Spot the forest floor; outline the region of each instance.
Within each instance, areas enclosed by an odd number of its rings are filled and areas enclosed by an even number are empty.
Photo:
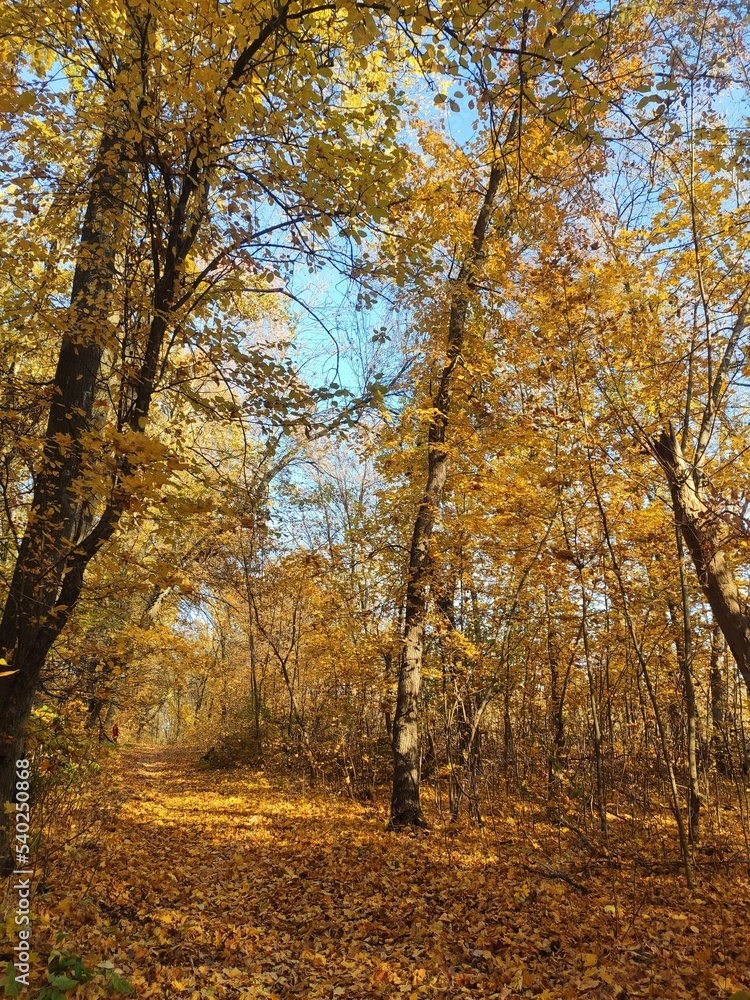
[[[137,747],[121,749],[107,762],[94,797],[98,819],[89,831],[51,857],[32,904],[33,946],[38,957],[37,984],[59,932],[67,932],[61,948],[80,954],[90,967],[110,961],[133,986],[136,997],[235,1000],[296,997],[353,1000],[366,997],[536,997],[542,1000],[723,997],[750,986],[750,885],[745,864],[707,860],[695,870],[696,892],[688,892],[681,871],[653,850],[652,863],[631,860],[615,846],[591,851],[575,833],[538,823],[532,830],[511,813],[478,831],[466,825],[397,836],[384,831],[385,809],[302,788],[301,784],[246,767],[228,771],[201,770],[196,751]],[[93,981],[66,995],[79,997],[103,995]]]

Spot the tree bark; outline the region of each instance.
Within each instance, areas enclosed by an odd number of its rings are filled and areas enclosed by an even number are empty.
[[[692,635],[690,606],[685,567],[685,555],[680,528],[676,525],[676,538],[679,563],[682,612],[683,620],[683,640],[681,644],[681,654],[678,646],[678,654],[684,682],[688,729],[687,738],[689,788],[688,816],[689,820],[689,835],[691,844],[698,844],[700,840],[700,814],[702,803],[698,771],[698,709],[693,676],[692,658]]]
[[[69,333],[63,339],[54,380],[42,465],[36,481],[26,532],[21,543],[0,626],[0,653],[16,672],[0,682],[0,802],[12,798],[16,760],[20,756],[33,701],[48,652],[66,624],[81,594],[86,568],[99,549],[111,538],[131,499],[125,482],[134,469],[127,457],[120,459],[104,509],[95,524],[79,494],[81,478],[88,457],[84,449],[107,336],[125,190],[129,169],[119,136],[113,131],[103,136],[95,165],[71,292]],[[143,355],[126,421],[131,431],[140,432],[146,426],[165,337],[180,284],[184,262],[191,249],[205,213],[206,187],[195,158],[184,178],[177,207],[169,223],[164,258],[154,276],[151,319],[146,331]],[[13,865],[5,834],[0,832],[0,865]],[[152,218],[153,231],[159,220]]]
[[[72,283],[69,312],[69,327],[64,336],[55,373],[41,466],[37,475],[26,530],[19,549],[0,625],[0,653],[16,673],[0,680],[0,802],[12,801],[16,758],[20,758],[34,695],[48,651],[66,622],[77,597],[78,567],[74,554],[85,519],[85,505],[76,489],[85,460],[82,439],[89,428],[102,356],[107,343],[106,330],[110,313],[116,251],[119,241],[121,208],[127,173],[118,135],[113,131],[103,135],[93,172],[90,194],[80,237],[78,259]],[[6,843],[1,845],[5,866],[12,864]]]
[[[566,683],[561,681],[558,656],[557,641],[549,606],[548,594],[545,587],[545,602],[547,635],[546,640],[548,665],[550,674],[549,709],[548,726],[552,734],[552,742],[548,752],[547,817],[551,822],[557,822],[561,819],[562,775],[565,765],[565,745],[566,741],[564,704]]]
[[[471,243],[459,272],[451,299],[445,363],[434,399],[428,434],[427,476],[424,493],[419,503],[411,540],[406,588],[403,645],[399,663],[397,700],[393,726],[394,773],[389,828],[393,830],[408,826],[426,827],[420,803],[420,750],[418,708],[421,683],[424,625],[431,568],[430,546],[435,520],[441,503],[448,471],[447,429],[454,390],[455,373],[463,348],[471,287],[481,261],[493,207],[499,190],[502,172],[498,163],[492,165],[484,199],[475,224]]]
[[[686,461],[674,430],[671,427],[652,442],[654,453],[667,478],[676,520],[691,556],[701,588],[711,608],[716,622],[721,630],[734,657],[745,684],[750,692],[750,618],[745,612],[734,575],[721,549],[719,537],[720,518],[707,502],[700,485],[700,481]]]
[[[593,675],[588,623],[589,619],[588,610],[588,596],[583,569],[583,565],[580,561],[577,565],[582,604],[581,612],[582,618],[582,635],[592,717],[593,739],[597,794],[597,806],[601,833],[607,840],[608,834],[606,788],[602,750],[603,740],[600,717],[600,706]]]
[[[719,626],[714,626],[711,633],[710,676],[710,684],[712,731],[711,746],[715,767],[720,774],[726,776],[729,771],[728,764],[726,730],[728,710],[728,687],[726,673],[723,667],[724,639]]]

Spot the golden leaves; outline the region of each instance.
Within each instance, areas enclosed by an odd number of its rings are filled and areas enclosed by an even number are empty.
[[[85,900],[53,868],[49,893],[37,899],[40,942],[65,926],[81,953],[102,956],[119,968],[144,1000],[155,1000],[167,991],[192,1000],[233,1000],[304,995],[316,1000],[462,996],[572,1000],[579,996],[666,995],[674,1000],[742,988],[742,961],[736,962],[734,975],[716,954],[743,948],[742,899],[745,883],[732,883],[738,901],[734,909],[727,893],[723,921],[709,898],[690,896],[674,877],[633,876],[600,858],[585,877],[591,894],[583,896],[561,883],[529,875],[524,867],[533,855],[545,856],[562,834],[537,824],[534,841],[528,835],[529,816],[521,809],[495,818],[497,841],[466,829],[450,834],[450,855],[443,836],[394,837],[383,832],[384,817],[347,800],[295,790],[247,768],[232,774],[196,771],[195,752],[164,748],[125,751],[118,772],[108,772],[95,796],[118,803],[98,841],[100,855],[73,848],[78,873],[86,878]],[[573,837],[564,831],[556,865],[580,862]],[[610,914],[612,885],[618,885],[619,925]],[[627,840],[613,833],[610,848],[615,859]]]

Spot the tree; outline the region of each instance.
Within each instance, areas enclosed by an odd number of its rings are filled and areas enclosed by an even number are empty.
[[[240,9],[216,17],[177,0],[158,9],[147,3],[107,8],[27,5],[8,11],[6,33],[17,40],[32,87],[19,78],[17,86],[36,96],[31,113],[45,103],[51,129],[90,130],[99,139],[83,179],[85,209],[76,241],[76,198],[64,214],[57,202],[73,190],[58,142],[58,177],[40,187],[39,198],[74,264],[69,302],[63,311],[56,305],[56,288],[42,289],[42,300],[55,315],[61,341],[50,392],[42,453],[34,469],[34,488],[0,623],[0,648],[8,664],[0,713],[0,798],[9,799],[25,726],[45,657],[79,600],[88,563],[111,538],[133,499],[151,487],[154,468],[175,466],[166,448],[147,432],[154,398],[169,388],[172,360],[179,346],[197,347],[241,369],[256,399],[273,385],[279,370],[268,351],[246,351],[241,338],[223,337],[219,313],[244,293],[286,292],[280,277],[300,259],[314,260],[335,230],[357,239],[399,173],[401,156],[395,138],[399,98],[394,87],[376,91],[364,109],[351,99],[371,78],[365,53],[382,35],[373,13],[335,2]],[[289,419],[310,399],[302,382],[282,378],[282,403]],[[64,74],[62,92],[50,98],[47,70]],[[30,322],[38,303],[30,303],[16,314],[17,327]],[[26,145],[33,144],[33,113],[24,119]]]
[[[394,773],[390,825],[394,830],[407,825],[426,826],[419,801],[420,752],[418,714],[427,588],[430,576],[430,542],[447,475],[449,451],[446,447],[446,435],[452,400],[455,371],[459,363],[464,340],[469,300],[469,287],[476,281],[478,265],[484,250],[494,205],[500,186],[502,171],[500,162],[492,162],[482,205],[475,223],[469,248],[461,264],[456,281],[456,290],[451,297],[447,339],[446,361],[433,402],[433,415],[428,424],[427,474],[424,494],[418,505],[410,546],[405,598],[404,645],[399,665],[397,702],[393,725]]]
[[[681,551],[684,539],[702,592],[734,656],[746,685],[750,686],[750,620],[746,613],[732,552],[745,530],[742,516],[728,495],[740,495],[736,481],[744,460],[745,408],[739,391],[750,310],[745,215],[748,183],[743,140],[734,140],[731,121],[722,106],[729,80],[724,75],[711,76],[706,69],[741,57],[747,46],[746,28],[734,21],[733,6],[716,2],[698,11],[691,6],[664,19],[661,45],[671,70],[638,104],[649,113],[622,141],[628,150],[619,167],[617,202],[622,208],[611,232],[616,242],[615,259],[608,265],[623,284],[626,300],[619,307],[621,323],[611,342],[622,341],[626,328],[642,339],[631,364],[620,357],[621,347],[614,346],[607,360],[611,379],[608,391],[624,423],[656,460],[668,486]],[[668,388],[635,372],[640,363],[655,365],[654,371],[671,372]],[[650,180],[645,181],[640,163],[650,162]]]
[[[501,29],[497,18],[478,30],[475,45],[481,67],[483,51],[491,68],[491,80],[503,79],[503,87],[489,86],[483,68],[469,85],[486,114],[481,177],[468,186],[482,191],[473,221],[457,238],[459,246],[447,304],[447,330],[435,389],[428,408],[425,486],[416,508],[406,573],[403,648],[400,658],[396,709],[393,728],[394,774],[389,828],[425,825],[419,798],[420,758],[418,713],[428,589],[431,581],[431,542],[446,483],[449,463],[448,429],[458,368],[466,363],[463,354],[471,312],[481,295],[485,260],[492,252],[492,245],[510,237],[516,207],[513,203],[513,182],[518,192],[529,183],[524,173],[526,156],[540,156],[560,126],[587,137],[592,114],[607,107],[601,88],[588,79],[580,64],[595,64],[605,45],[596,16],[585,14],[574,30],[577,8],[574,4],[558,7],[552,15],[510,5],[503,12]],[[510,33],[519,39],[518,46],[508,50],[497,40]],[[539,174],[536,163],[530,176]],[[588,103],[579,99],[585,93]]]

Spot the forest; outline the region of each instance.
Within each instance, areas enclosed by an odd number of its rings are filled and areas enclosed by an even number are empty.
[[[610,1000],[750,997],[750,11],[744,0],[3,0],[0,9],[0,761],[1,985],[5,996],[60,1000],[124,995],[201,1000],[476,997]]]

